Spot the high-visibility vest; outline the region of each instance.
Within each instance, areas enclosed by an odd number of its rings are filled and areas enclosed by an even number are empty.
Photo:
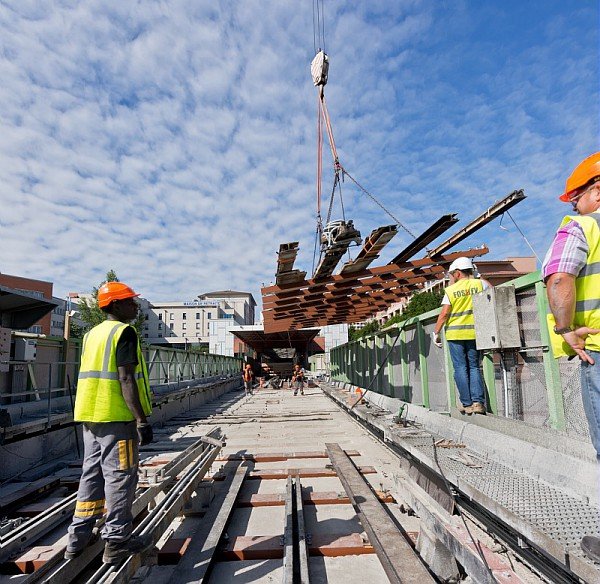
[[[483,291],[483,284],[480,279],[470,278],[462,278],[444,290],[451,303],[451,311],[445,325],[446,340],[475,340],[475,322],[473,312],[473,308],[472,295]]]
[[[116,349],[120,336],[128,325],[119,321],[107,320],[92,329],[85,335],[83,340],[81,361],[74,412],[74,421],[95,422],[134,421],[134,417],[123,397],[116,360]],[[135,376],[142,408],[145,414],[149,415],[152,411],[150,390],[147,370],[138,338],[137,349],[138,364],[135,369]]]
[[[580,225],[584,233],[588,246],[588,254],[585,265],[575,279],[576,293],[576,301],[573,327],[586,326],[592,328],[600,328],[600,210],[587,215],[577,216],[565,216],[561,223],[561,228],[572,220]],[[549,313],[547,319],[554,358],[575,355],[573,349],[566,343],[561,335],[556,335],[553,330],[555,323],[553,315]],[[600,351],[600,333],[587,336],[584,348],[595,351]]]

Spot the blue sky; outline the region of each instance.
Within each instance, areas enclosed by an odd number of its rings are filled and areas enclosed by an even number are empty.
[[[296,267],[311,270],[315,226],[316,94],[308,69],[313,56],[312,0],[242,1],[54,1],[0,1],[0,268],[2,272],[54,281],[56,296],[96,286],[110,268],[150,301],[188,300],[203,292],[222,289],[249,290],[258,298],[260,285],[273,279],[279,242],[299,241],[301,250]],[[444,213],[458,212],[462,225],[515,189],[524,188],[528,198],[511,212],[539,255],[543,255],[567,206],[557,201],[567,175],[582,158],[599,149],[598,2],[582,0],[483,1],[401,0],[325,1],[325,47],[332,61],[326,93],[341,164],[416,234]],[[531,253],[509,220],[507,233],[495,221],[460,246],[487,244],[491,250],[488,259]],[[346,211],[364,236],[390,218],[348,183],[343,186]],[[410,242],[401,231],[380,259],[384,263]],[[326,150],[324,193],[330,192],[333,172]]]

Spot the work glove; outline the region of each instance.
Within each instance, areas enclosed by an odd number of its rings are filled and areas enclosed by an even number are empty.
[[[432,340],[436,347],[441,348],[442,346],[442,342],[441,337],[439,333],[432,333]]]
[[[139,446],[144,446],[152,442],[153,438],[153,433],[151,425],[148,423],[143,423],[141,424],[137,424],[137,431],[139,442]]]

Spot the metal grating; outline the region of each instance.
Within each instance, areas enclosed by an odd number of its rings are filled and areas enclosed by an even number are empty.
[[[594,535],[600,537],[600,508],[568,494],[548,484],[496,462],[487,460],[468,449],[460,449],[472,457],[482,468],[471,468],[448,457],[457,455],[455,450],[438,448],[436,454],[438,463],[445,475],[452,474],[469,483],[483,494],[491,498],[561,544],[571,554],[579,556],[586,561],[580,549],[581,538],[585,535]],[[399,442],[406,442],[432,460],[434,460],[433,436],[404,436]]]
[[[584,412],[581,394],[580,373],[580,363],[578,359],[570,361],[562,357],[559,361],[559,368],[561,380],[564,411],[565,415],[565,432],[573,437],[587,441],[591,440],[586,417]]]
[[[444,349],[436,347],[430,339],[435,327],[435,322],[432,323],[424,325],[425,339],[425,353],[427,362],[430,408],[434,411],[449,411],[445,368]]]

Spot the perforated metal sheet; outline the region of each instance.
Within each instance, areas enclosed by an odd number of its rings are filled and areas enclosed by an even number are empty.
[[[423,404],[422,384],[421,379],[418,342],[416,335],[416,329],[406,330],[406,348],[409,362],[408,371],[409,372],[408,385],[411,393],[409,402],[416,404]]]
[[[444,473],[452,473],[550,537],[564,546],[569,553],[584,558],[580,548],[581,538],[585,535],[594,535],[600,538],[600,508],[589,504],[564,492],[557,488],[496,462],[487,460],[465,448],[459,449],[437,448],[437,459]],[[406,436],[401,440],[433,460],[434,456],[433,440],[438,437],[416,436]],[[482,468],[472,468],[450,458],[460,451],[470,454]]]
[[[570,361],[562,357],[559,361],[559,367],[563,392],[563,403],[565,415],[566,433],[576,438],[588,441],[591,440],[586,417],[584,412],[581,394],[580,373],[580,364],[578,359]]]
[[[435,327],[435,321],[423,326],[425,334],[425,352],[427,364],[429,387],[430,408],[434,411],[449,411],[448,406],[448,397],[446,383],[444,352],[443,348],[437,348],[430,339]]]

